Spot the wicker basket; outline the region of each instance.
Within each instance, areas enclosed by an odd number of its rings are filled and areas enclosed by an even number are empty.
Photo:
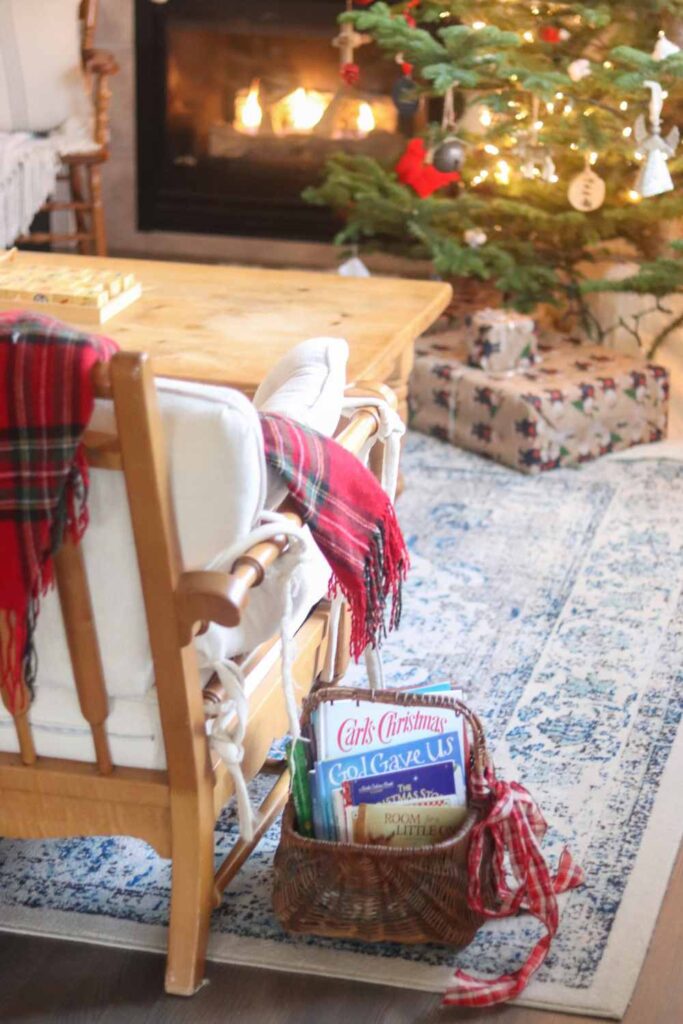
[[[467,899],[469,842],[473,828],[487,811],[487,806],[471,806],[468,816],[456,835],[431,846],[404,848],[332,842],[303,837],[296,830],[295,813],[291,796],[284,813],[280,843],[275,857],[273,903],[277,917],[287,932],[378,942],[422,943],[433,942],[460,947],[468,945],[486,918],[470,909]],[[465,718],[471,730],[470,767],[482,773],[488,763],[484,735],[478,718],[463,704],[439,696],[364,690],[336,687],[319,690],[305,701],[302,722],[307,723],[313,710],[323,701],[346,699],[457,709]],[[491,892],[491,855],[487,848],[482,869],[483,892]]]

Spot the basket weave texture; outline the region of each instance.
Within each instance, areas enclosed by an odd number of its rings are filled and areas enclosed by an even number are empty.
[[[470,804],[469,814],[456,835],[434,845],[412,848],[332,842],[305,837],[297,833],[295,812],[291,796],[283,816],[281,839],[274,861],[273,907],[283,927],[288,932],[374,942],[393,941],[407,944],[436,942],[461,948],[469,944],[486,918],[469,907],[467,899],[469,842],[473,829],[489,808]],[[347,699],[456,710],[464,716],[471,732],[470,769],[483,772],[488,762],[484,733],[478,718],[463,704],[437,695],[423,695],[335,687],[319,690],[304,701],[302,724],[308,723],[312,711],[323,701]],[[491,851],[487,849],[482,869],[483,892],[491,892]]]

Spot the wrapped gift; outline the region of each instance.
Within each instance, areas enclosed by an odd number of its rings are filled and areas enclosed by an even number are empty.
[[[469,364],[495,374],[511,372],[534,365],[537,359],[537,345],[536,326],[533,319],[509,310],[484,309],[467,317],[464,325],[463,334],[467,347]]]
[[[468,349],[460,330],[424,339],[417,344],[415,364],[410,384],[411,424],[414,428],[489,457],[529,474],[576,464],[637,444],[661,440],[666,434],[669,386],[668,372],[663,367],[607,349],[558,340],[539,344],[539,362],[535,366],[502,377],[468,365]]]

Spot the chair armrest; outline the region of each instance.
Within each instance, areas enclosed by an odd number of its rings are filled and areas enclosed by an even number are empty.
[[[187,572],[181,575],[176,592],[176,604],[182,644],[188,644],[194,635],[197,623],[202,623],[200,631],[204,630],[210,621],[229,628],[238,625],[252,589],[262,582],[268,569],[287,548],[288,539],[283,535],[255,545],[236,560],[229,573],[205,571]],[[371,408],[356,409],[349,421],[336,436],[335,440],[353,454],[357,454],[379,428],[378,412]],[[278,510],[296,525],[302,525],[301,518],[294,509],[291,499],[287,498]],[[355,397],[372,394],[369,388],[382,388],[382,385],[367,385]]]
[[[95,49],[84,52],[83,64],[84,70],[91,83],[92,95],[95,119],[94,132],[95,142],[105,150],[109,140],[109,105],[111,94],[108,83],[108,78],[119,71],[119,65],[114,56],[108,51]]]

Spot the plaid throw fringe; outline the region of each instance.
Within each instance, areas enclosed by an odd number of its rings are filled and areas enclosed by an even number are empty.
[[[387,631],[385,612],[389,595],[393,601],[387,629],[397,628],[401,610],[401,586],[409,566],[408,554],[392,503],[370,471],[355,457],[336,442],[281,415],[265,414],[260,416],[265,445],[266,461],[284,480],[298,512],[307,524],[332,569],[331,596],[340,591],[348,602],[351,615],[351,654],[357,661],[368,645],[378,646]]]
[[[53,556],[66,535],[78,542],[86,527],[88,474],[81,439],[95,404],[89,373],[97,362],[109,358],[117,348],[114,342],[84,334],[50,318],[12,312],[0,315],[0,386],[4,392],[0,405],[0,550],[2,557],[0,588],[0,682],[8,709],[14,714],[25,710],[28,695],[32,696],[36,670],[33,637],[40,601],[53,581]]]
[[[490,918],[504,918],[525,910],[542,922],[546,930],[518,971],[492,979],[474,977],[460,970],[455,972],[454,982],[446,991],[441,1004],[448,1006],[484,1007],[514,999],[521,993],[545,959],[558,926],[559,916],[556,895],[582,884],[585,876],[566,848],[562,851],[556,875],[551,874],[540,847],[547,825],[535,801],[522,785],[498,780],[490,768],[484,776],[473,774],[469,783],[472,800],[493,801],[489,814],[473,828],[468,857],[469,888],[467,901],[473,909]],[[493,846],[494,909],[484,905],[481,870],[487,835]],[[508,882],[506,859],[517,884],[513,889]]]

